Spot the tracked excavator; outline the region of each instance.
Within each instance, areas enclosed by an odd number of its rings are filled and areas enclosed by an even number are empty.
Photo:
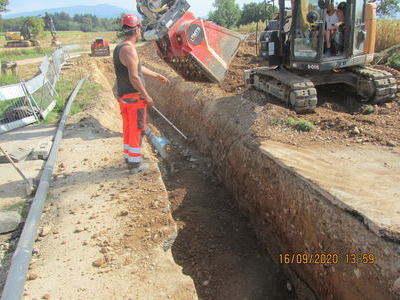
[[[259,55],[266,61],[268,66],[245,71],[245,78],[248,84],[259,90],[276,97],[300,113],[314,110],[317,104],[317,96],[316,85],[345,84],[352,88],[363,102],[375,104],[386,102],[394,98],[397,90],[395,78],[388,72],[375,69],[365,66],[373,60],[376,34],[376,7],[374,3],[363,0],[334,1],[328,0],[294,0],[290,2],[279,0],[279,16],[277,20],[271,21],[265,31],[260,34],[259,46]],[[342,21],[333,24],[327,24],[327,7],[331,4],[342,17]],[[328,25],[335,25],[331,39],[332,46],[328,50],[325,36]],[[286,7],[291,4],[290,8]]]
[[[45,13],[44,20],[46,25],[50,32],[52,37],[51,44],[53,46],[61,46],[61,42],[59,41],[57,37],[57,33],[55,28],[53,18],[47,13]]]
[[[364,66],[373,60],[376,30],[376,7],[374,3],[369,3],[365,0],[347,0],[343,2],[328,0],[279,0],[279,18],[271,22],[260,36],[259,54],[265,61],[267,66],[244,71],[246,82],[253,87],[278,98],[300,113],[314,110],[318,102],[316,86],[339,83],[343,83],[355,89],[362,100],[371,103],[382,103],[394,99],[397,88],[395,79],[390,73]],[[185,79],[191,81],[221,82],[231,62],[245,36],[196,17],[189,11],[190,5],[184,0],[137,0],[137,9],[145,18],[144,39],[154,40],[160,57]],[[334,24],[336,29],[332,37],[332,49],[328,52],[325,48],[326,17],[328,5],[338,5],[343,13],[343,21]]]
[[[15,35],[15,38],[11,38],[6,44],[5,46],[8,47],[23,47],[40,46],[40,41],[36,39],[33,33],[32,32],[32,28],[29,22],[29,20],[25,20],[20,30],[20,34],[19,35]]]

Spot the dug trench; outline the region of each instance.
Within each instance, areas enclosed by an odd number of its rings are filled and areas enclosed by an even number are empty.
[[[136,229],[132,233],[120,231],[120,247],[136,250],[129,254],[130,263],[124,262],[128,269],[135,264],[135,271],[118,274],[130,282],[125,285],[136,291],[132,295],[126,287],[111,294],[104,294],[100,283],[94,286],[98,289],[77,286],[80,296],[130,295],[181,299],[196,297],[204,299],[265,299],[294,298],[313,299],[390,299],[398,297],[400,281],[398,267],[400,261],[399,250],[397,188],[399,155],[397,146],[386,147],[388,140],[398,142],[398,131],[392,128],[379,137],[378,130],[362,135],[363,142],[359,145],[360,136],[347,133],[357,124],[376,125],[380,130],[390,122],[397,124],[397,102],[391,107],[377,107],[377,111],[391,111],[373,116],[348,116],[324,107],[306,119],[318,119],[319,128],[329,128],[321,134],[296,132],[275,121],[295,114],[267,99],[260,93],[246,89],[241,82],[234,82],[243,66],[236,59],[227,77],[232,79],[219,86],[184,82],[163,63],[148,46],[138,51],[147,65],[169,77],[172,83],[166,86],[151,80],[146,81],[158,108],[189,136],[189,142],[182,141],[161,119],[154,116],[155,131],[163,133],[172,140],[169,160],[160,163],[163,184],[168,192],[167,198],[159,197],[157,206],[151,200],[155,187],[146,187],[150,181],[158,182],[158,175],[145,174],[141,177],[127,178],[121,161],[117,158],[97,162],[115,182],[108,182],[92,196],[98,201],[108,192],[115,201],[114,189],[123,194],[117,202],[120,206],[129,205],[130,224],[124,225]],[[71,122],[75,124],[70,134],[74,135],[74,128],[89,127],[91,135],[103,139],[104,127],[109,138],[106,146],[117,155],[119,137],[110,138],[108,130],[119,131],[117,107],[103,100],[93,102],[94,112],[75,116]],[[83,58],[76,63],[109,90],[114,79],[111,60]],[[167,270],[154,263],[154,254],[149,256],[149,249],[167,241],[173,241],[170,254],[173,260],[192,281],[179,275],[179,269],[169,264]],[[285,255],[310,254],[338,255],[339,263],[310,263],[310,255],[307,263],[281,264],[280,257]],[[152,232],[160,220],[155,210],[147,209],[165,205],[166,200],[170,203],[173,220],[166,218],[167,232],[147,238],[148,229]],[[35,290],[43,291],[51,272],[28,284],[27,293],[33,295]],[[374,254],[374,261],[362,262],[363,256],[354,263],[346,261],[346,254]],[[107,268],[83,282],[103,281],[113,272]],[[238,55],[239,60],[254,60],[245,50]],[[351,176],[361,172],[372,174],[359,178]],[[354,165],[350,174],[342,171],[349,165]],[[171,234],[173,226],[177,226],[177,235]],[[126,198],[141,200],[127,203]],[[140,239],[148,242],[141,248]],[[377,157],[376,152],[383,157],[381,162]],[[104,240],[99,243],[104,251]],[[366,165],[365,170],[356,167]]]
[[[398,123],[399,97],[394,102],[374,108],[378,111],[391,108],[392,112],[384,116],[378,113],[367,118],[358,113],[338,113],[329,106],[319,107],[314,115],[304,117],[318,122],[318,128],[308,135],[274,127],[273,121],[292,113],[256,91],[248,90],[240,81],[235,83],[236,71],[251,66],[255,59],[243,48],[235,60],[226,80],[218,86],[186,82],[173,73],[155,54],[150,48],[142,48],[139,53],[149,65],[172,79],[171,85],[160,85],[156,80],[149,80],[147,84],[156,105],[183,130],[187,133],[205,156],[211,159],[217,177],[250,221],[257,235],[276,263],[280,263],[286,274],[305,298],[313,296],[322,299],[395,299],[400,297],[399,248],[399,219],[398,190],[400,155],[396,143],[389,142],[384,138],[398,139],[400,131],[387,125]],[[324,126],[332,121],[336,123],[357,122],[374,125],[370,134],[363,134],[361,140],[348,132],[357,126],[335,128]],[[331,259],[318,260],[322,257],[337,257],[338,263],[332,263]],[[246,58],[250,61],[246,66],[237,62]],[[387,131],[379,140],[377,133],[382,129]],[[289,257],[287,265],[281,258]],[[235,93],[231,93],[233,85]]]
[[[50,192],[51,200],[46,206],[25,289],[24,298],[112,299],[296,299],[293,284],[264,249],[251,228],[249,220],[241,214],[231,196],[214,174],[212,161],[198,151],[195,142],[185,142],[156,115],[151,114],[149,125],[158,135],[165,134],[170,140],[169,157],[166,161],[156,157],[146,139],[144,145],[145,156],[152,162],[150,170],[136,175],[130,175],[123,161],[121,153],[120,119],[117,106],[111,93],[114,77],[109,60],[84,57],[74,62],[73,67],[63,75],[75,79],[89,73],[91,79],[105,87],[102,93],[90,101],[89,109],[70,118],[60,152]]]
[[[196,296],[200,299],[296,299],[292,283],[273,260],[258,240],[251,226],[249,219],[240,212],[237,204],[214,172],[213,161],[198,150],[198,146],[193,137],[186,141],[175,131],[156,113],[149,108],[149,125],[153,132],[160,136],[167,136],[171,143],[168,158],[160,161],[159,166],[171,206],[172,216],[177,226],[177,235],[172,244],[171,251],[175,262],[182,267],[182,272],[193,280],[196,292]],[[106,77],[111,84],[115,81],[113,70],[109,60],[96,60],[97,66]]]

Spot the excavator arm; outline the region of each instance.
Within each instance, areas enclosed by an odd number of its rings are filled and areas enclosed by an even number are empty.
[[[218,82],[222,81],[234,56],[235,56],[241,42],[247,37],[212,23],[200,18],[196,18],[189,10],[190,6],[186,0],[137,0],[137,7],[139,12],[144,18],[144,39],[154,41],[159,56],[173,69],[186,80],[193,81]]]

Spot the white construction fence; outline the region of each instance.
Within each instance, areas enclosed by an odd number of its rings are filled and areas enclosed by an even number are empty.
[[[20,83],[4,86],[0,86],[0,133],[3,133],[45,119],[49,112],[55,107],[56,103],[55,97],[56,95],[55,87],[62,67],[71,56],[67,53],[71,50],[79,47],[79,45],[68,45],[60,48],[54,51],[51,55],[46,57],[40,66],[38,71],[38,75],[26,82],[21,80]]]

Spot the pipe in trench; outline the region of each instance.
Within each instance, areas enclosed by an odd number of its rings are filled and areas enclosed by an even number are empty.
[[[1,298],[3,300],[18,300],[22,298],[26,276],[32,255],[32,251],[45,201],[49,187],[50,181],[57,156],[58,151],[62,138],[67,118],[71,108],[72,104],[82,85],[87,78],[87,76],[80,80],[69,98],[58,127],[50,154],[43,171],[37,191],[34,198],[16,249],[12,258],[11,264]]]

